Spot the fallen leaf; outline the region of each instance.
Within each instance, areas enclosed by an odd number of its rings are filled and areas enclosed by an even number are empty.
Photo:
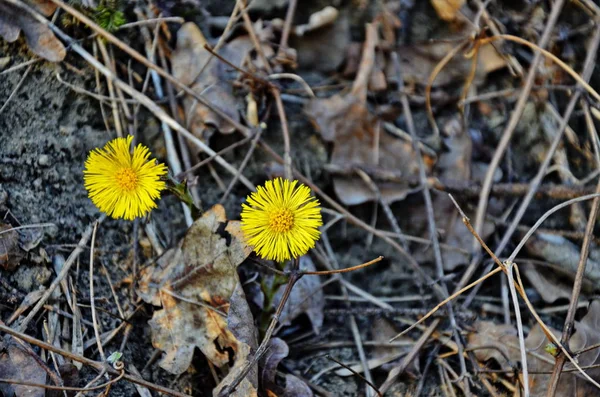
[[[27,352],[10,336],[6,336],[0,343],[0,378],[13,379],[30,382],[44,384],[46,383],[46,373],[33,356]],[[45,397],[45,389],[43,388],[3,383],[0,382],[0,392],[5,396],[32,397]]]
[[[0,221],[0,267],[6,270],[11,271],[15,270],[20,264],[25,255],[19,247],[19,236],[17,231],[15,231],[11,225],[2,223]]]
[[[465,0],[431,0],[431,3],[440,18],[445,21],[452,21],[455,19],[458,12],[465,2]]]
[[[313,397],[312,391],[305,382],[292,374],[286,374],[285,379],[285,387],[283,388],[275,383],[277,368],[281,361],[289,355],[289,348],[285,341],[279,338],[272,338],[269,342],[269,348],[262,361],[263,372],[261,377],[262,383],[270,395],[275,395],[285,397]]]
[[[221,110],[236,122],[240,122],[239,106],[241,110],[243,106],[235,97],[231,82],[237,75],[237,71],[212,55],[204,46],[209,44],[196,24],[190,22],[183,24],[177,33],[176,50],[172,53],[173,75],[180,81],[205,98],[209,102]],[[193,98],[187,97],[184,101],[186,119],[191,131],[199,138],[206,140],[210,137],[210,130],[206,127],[213,127],[222,133],[227,134],[234,132],[234,127],[211,110]],[[241,67],[244,62],[254,47],[248,36],[241,36],[224,45],[217,53],[235,66]],[[268,58],[274,53],[271,47],[265,45],[262,50]],[[258,30],[259,37],[262,41],[268,38],[267,30]],[[211,58],[213,58],[204,70],[201,70]]]
[[[472,349],[478,347],[474,352],[476,358],[480,361],[486,361],[492,358],[501,365],[503,369],[507,369],[508,362],[516,363],[520,362],[519,340],[516,331],[511,325],[497,325],[491,322],[480,321],[476,326],[476,331],[468,336],[468,348]],[[531,330],[525,341],[526,348],[528,352],[527,360],[530,380],[530,396],[545,396],[554,364],[555,359],[545,349],[550,342],[537,323]],[[575,332],[570,340],[569,347],[571,351],[575,353],[586,348],[600,343],[600,301],[593,301],[590,305],[587,313],[580,322],[575,321]],[[567,361],[563,370],[572,371],[562,373],[556,392],[557,396],[570,396],[583,397],[597,394],[597,389],[592,384],[581,378],[577,371],[573,372],[574,366]],[[592,349],[577,356],[578,364],[582,367],[597,365],[600,361],[600,349]],[[600,381],[600,368],[586,369],[587,374],[596,381]],[[556,330],[551,330],[560,340],[560,332]]]
[[[220,227],[227,222],[224,208],[220,205],[216,205],[192,224],[179,246],[166,252],[155,266],[149,267],[142,272],[138,293],[145,301],[163,308],[155,311],[152,319],[149,323],[152,331],[153,346],[166,352],[160,363],[161,367],[174,374],[181,374],[189,367],[195,346],[199,348],[208,359],[217,367],[224,367],[236,362],[238,355],[245,357],[248,353],[246,343],[239,341],[227,326],[226,317],[229,310],[231,296],[239,282],[236,268],[252,251],[240,238],[239,222],[229,222],[225,228],[231,242],[227,245],[227,239],[219,234]]]
[[[554,303],[558,298],[571,299],[573,285],[574,273],[568,273],[560,266],[549,264],[539,265],[525,262],[519,264],[519,269],[540,295],[543,300],[548,303]],[[584,278],[581,293],[584,294],[592,293],[595,286],[590,280]]]
[[[351,92],[345,95],[337,95],[324,99],[314,99],[308,103],[306,110],[324,140],[334,143],[331,159],[331,163],[345,168],[364,165],[377,166],[385,170],[392,170],[407,175],[416,176],[418,171],[416,157],[410,142],[403,141],[386,132],[377,116],[370,112],[366,104],[367,87],[375,62],[375,51],[377,40],[377,31],[373,25],[368,25],[361,64]],[[334,188],[339,199],[346,205],[354,205],[377,199],[377,195],[358,177],[334,177]],[[389,203],[405,198],[410,191],[408,184],[390,183],[380,183],[378,187],[384,200]],[[432,161],[426,161],[427,165]]]
[[[252,352],[256,351],[258,346],[257,339],[257,329],[254,324],[254,320],[241,285],[242,284],[238,283],[230,299],[230,306],[227,319],[227,327],[237,339],[239,342],[239,348],[236,355],[235,361],[228,374],[214,390],[212,395],[218,396],[223,388],[234,380],[253,357]],[[242,397],[251,396],[256,396],[258,387],[258,369],[255,364],[235,390],[229,395]]]
[[[422,86],[426,86],[432,73],[438,64],[457,44],[456,42],[449,43],[445,40],[440,42],[427,43],[418,43],[400,46],[397,51],[404,81],[409,85],[418,84]],[[469,75],[473,59],[464,57],[460,51],[437,75],[431,87],[439,87],[458,82],[463,83]],[[480,85],[489,73],[505,67],[506,61],[490,43],[480,47],[477,56],[477,66],[473,82],[474,85]],[[392,62],[388,62],[386,69],[387,80],[396,80],[397,73]]]
[[[339,68],[345,60],[347,49],[351,43],[350,21],[347,13],[337,13],[331,10],[334,7],[327,7],[321,11],[326,11],[325,14],[321,14],[313,24],[301,25],[297,27],[302,34],[291,34],[289,40],[290,46],[296,50],[296,58],[300,69],[309,69],[324,72],[333,72]]]
[[[577,271],[579,261],[580,251],[576,245],[562,236],[544,233],[536,233],[529,238],[525,245],[527,252],[531,255],[542,258],[550,263],[558,265],[563,273],[574,275]],[[596,284],[600,281],[600,263],[588,257],[585,273],[585,278]]]
[[[306,314],[311,322],[315,334],[319,333],[324,320],[324,316],[323,312],[325,301],[319,276],[304,276],[295,284],[292,290],[280,317],[280,323],[283,325],[290,325],[293,320],[302,314]],[[306,271],[316,271],[316,268],[309,256],[305,255],[300,258],[300,269]],[[280,287],[275,296],[273,306],[277,307],[283,295],[286,285]]]
[[[0,34],[6,41],[11,42],[16,41],[22,29],[28,46],[33,53],[51,62],[61,62],[67,54],[64,46],[54,35],[50,29],[43,24],[35,20],[32,16],[18,8],[10,4],[0,1]],[[57,6],[49,0],[32,0],[30,5],[46,16],[51,15],[55,10]]]

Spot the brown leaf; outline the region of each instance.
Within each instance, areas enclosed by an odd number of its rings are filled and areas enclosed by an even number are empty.
[[[219,367],[223,367],[236,360],[237,355],[244,357],[248,354],[249,349],[244,342],[240,342],[227,326],[226,318],[232,294],[239,282],[236,268],[249,255],[250,249],[235,236],[240,236],[239,223],[230,223],[225,230],[231,236],[231,243],[227,246],[226,239],[217,232],[221,225],[227,221],[224,208],[220,205],[216,205],[193,223],[178,247],[167,251],[156,265],[144,270],[138,290],[139,295],[147,302],[157,305],[161,305],[163,309],[155,311],[151,323],[153,345],[164,351],[165,355],[160,363],[161,367],[172,373],[179,374],[187,369],[192,358],[194,348],[198,347],[212,363]]]
[[[537,233],[530,237],[525,245],[528,253],[541,258],[560,267],[562,273],[567,274],[574,275],[577,271],[579,260],[580,250],[574,243],[561,236],[544,233]],[[596,284],[600,281],[600,263],[588,257],[585,273],[586,278]]]
[[[418,43],[412,45],[400,46],[397,51],[401,65],[403,78],[408,85],[417,84],[424,86],[428,84],[429,78],[437,65],[457,44],[457,42],[448,43],[450,42]],[[459,52],[437,75],[431,86],[438,87],[458,82],[463,83],[469,75],[472,62],[472,58],[466,58]],[[504,59],[491,44],[486,44],[479,49],[476,71],[473,84],[477,85],[483,82],[488,73],[503,68],[506,64]],[[393,64],[389,62],[386,69],[386,74],[390,80],[396,80],[396,72]]]
[[[192,21],[181,26],[177,34],[176,50],[172,53],[173,74],[176,78],[204,97],[212,104],[221,110],[238,123],[240,119],[237,100],[234,95],[231,81],[238,73],[231,67],[213,56],[204,47],[207,42],[199,28]],[[234,132],[235,128],[211,110],[193,98],[185,98],[184,107],[188,125],[193,133],[200,138],[205,140],[210,137],[207,126],[214,127],[222,133],[228,134]],[[253,48],[252,42],[248,36],[240,36],[225,45],[218,51],[219,55],[234,65],[241,67]],[[263,51],[267,57],[272,55],[272,48],[263,45]],[[201,70],[210,58],[214,58],[203,71]]]
[[[0,0],[0,35],[9,42],[13,42],[17,40],[20,31],[23,30],[27,44],[33,53],[49,61],[56,62],[62,61],[66,55],[66,51],[63,45],[54,35],[50,29],[22,10]],[[45,0],[35,0],[32,5],[45,15],[51,15],[57,7],[52,2]]]
[[[24,254],[19,247],[19,236],[17,231],[15,231],[11,225],[2,223],[0,221],[0,266],[6,270],[12,271],[17,268],[24,257]]]
[[[0,341],[0,377],[42,384],[46,384],[46,372],[38,363],[34,357],[17,344],[11,336],[6,336],[3,341]],[[5,396],[34,397],[44,397],[46,389],[42,388],[19,385],[0,383],[0,392]]]
[[[334,142],[331,163],[345,168],[349,166],[373,165],[416,177],[418,171],[416,157],[410,142],[403,141],[389,134],[384,130],[378,117],[370,112],[366,104],[367,87],[375,62],[375,48],[377,40],[375,26],[369,25],[360,68],[354,83],[352,92],[343,96],[338,95],[325,99],[315,99],[308,103],[306,110],[310,116],[325,141]],[[376,199],[376,195],[360,178],[352,177],[344,178],[336,177],[333,182],[336,193],[344,205],[355,205]],[[384,201],[391,202],[403,199],[409,191],[408,184],[390,183],[382,183],[378,186]]]
[[[286,379],[285,388],[282,389],[275,381],[278,364],[289,355],[289,348],[285,341],[279,338],[272,338],[269,342],[269,348],[262,361],[263,372],[261,377],[262,383],[269,393],[269,395],[275,395],[285,397],[313,397],[312,391],[304,381],[291,374],[286,374],[285,379]]]
[[[213,391],[214,397],[218,396],[223,388],[231,383],[240,373],[246,365],[253,357],[252,352],[256,351],[258,346],[257,339],[257,329],[254,324],[254,320],[241,285],[242,284],[238,283],[230,299],[230,306],[227,319],[227,326],[234,336],[239,342],[239,348],[236,355],[234,363],[227,375]],[[256,396],[258,387],[258,369],[255,364],[236,389],[230,395],[236,397]]]
[[[506,369],[507,359],[515,363],[520,361],[519,343],[516,331],[512,326],[496,324],[482,321],[476,324],[476,332],[468,336],[468,348],[492,346],[493,349],[488,348],[474,350],[475,357],[482,362],[493,358]],[[554,358],[544,350],[550,342],[537,323],[531,330],[525,341],[526,348],[528,352],[527,362],[530,373],[530,396],[545,396],[554,364]],[[590,346],[600,343],[600,301],[593,301],[590,305],[588,312],[581,321],[575,323],[575,332],[570,340],[569,347],[571,351],[576,352]],[[597,394],[597,389],[590,383],[586,381],[576,372],[564,372],[561,376],[557,389],[556,396],[570,396],[583,397]],[[599,364],[600,349],[593,349],[577,356],[578,364],[582,367]],[[600,382],[600,368],[585,370],[595,380]],[[563,370],[573,371],[574,366],[567,361]],[[561,333],[556,330],[551,330],[559,339]],[[532,372],[549,372],[547,373],[534,373]]]

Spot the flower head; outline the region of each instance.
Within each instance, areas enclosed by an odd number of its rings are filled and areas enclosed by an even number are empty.
[[[160,191],[165,188],[165,182],[160,178],[167,174],[167,167],[162,164],[158,164],[153,160],[149,160],[150,152],[148,148],[138,143],[131,154],[130,148],[133,137],[129,136],[125,138],[117,138],[107,143],[104,148],[92,150],[86,160],[84,174],[84,182],[90,198],[99,209],[114,218],[121,218],[132,220],[137,217],[141,217],[157,206],[155,202],[160,196]]]
[[[247,204],[242,204],[241,223],[241,228],[249,244],[253,246],[258,255],[265,259],[281,261],[299,257],[315,246],[315,242],[319,239],[320,233],[318,229],[322,224],[319,202],[312,196],[309,188],[301,184],[297,186],[299,181],[291,181],[278,178],[267,181],[264,186],[257,187],[257,191],[247,197]]]

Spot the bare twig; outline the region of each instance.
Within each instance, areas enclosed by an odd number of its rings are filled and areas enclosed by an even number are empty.
[[[375,390],[375,392],[379,395],[377,396],[383,397],[383,395],[378,389],[372,382],[368,380],[360,374],[350,367],[341,362],[333,357],[329,355],[324,356],[330,360],[334,361],[336,363],[349,371],[364,381]]]
[[[538,67],[542,59],[542,52],[536,51],[527,75],[522,91],[508,123],[502,134],[502,138],[498,144],[488,168],[485,177],[479,200],[475,221],[475,229],[478,233],[482,232],[483,225],[488,202],[490,189],[492,185],[494,175],[506,150],[523,112],[534,82]],[[551,12],[549,16],[542,35],[538,43],[539,48],[545,48],[550,40],[553,29],[557,21],[563,6],[565,0],[558,0],[553,3]],[[466,273],[472,273],[477,265],[477,262],[472,262]],[[473,249],[479,254],[480,248],[477,242],[474,241]]]
[[[561,342],[564,346],[568,346],[570,338],[573,332],[575,316],[576,311],[578,307],[578,301],[585,273],[589,251],[590,244],[597,218],[600,200],[597,196],[593,201],[586,226],[585,234],[585,238],[582,244],[581,251],[570,302],[561,337]],[[587,104],[583,103],[585,118],[593,145],[596,158],[596,166],[600,169],[600,150],[598,143],[598,136]],[[554,397],[556,392],[561,373],[566,359],[566,355],[561,355],[557,357],[549,384],[547,396]],[[596,187],[596,193],[600,193],[600,179]]]
[[[44,305],[50,296],[56,288],[67,275],[71,267],[81,253],[86,247],[86,245],[92,234],[94,224],[101,223],[105,219],[105,215],[102,215],[99,219],[87,228],[75,249],[74,249],[65,262],[60,272],[34,307],[16,329],[21,332],[25,330],[28,324]]]
[[[90,305],[92,316],[93,327],[98,348],[102,361],[105,361],[106,359],[100,337],[100,332],[96,312],[94,290],[94,253],[95,239],[98,226],[97,220],[94,224],[91,241],[89,272]]]

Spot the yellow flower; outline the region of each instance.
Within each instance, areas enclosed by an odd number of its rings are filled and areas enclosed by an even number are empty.
[[[158,164],[153,160],[149,160],[150,152],[148,148],[140,144],[135,147],[132,154],[130,151],[132,136],[125,138],[117,138],[107,143],[104,148],[92,150],[85,163],[84,180],[89,197],[99,209],[114,218],[123,218],[129,220],[146,215],[149,211],[157,206],[155,200],[160,198],[160,191],[165,188],[165,182],[160,178],[167,174],[167,167],[162,164]]]
[[[241,227],[249,245],[253,246],[258,255],[265,259],[275,260],[280,262],[303,255],[314,246],[320,235],[318,227],[322,225],[322,219],[318,200],[311,196],[311,189],[301,184],[297,187],[298,181],[291,181],[278,178],[266,182],[264,187],[260,185],[247,199],[248,205],[242,204]]]

